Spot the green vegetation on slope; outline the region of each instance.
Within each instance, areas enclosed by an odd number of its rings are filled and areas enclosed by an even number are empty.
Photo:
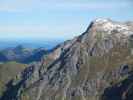
[[[6,84],[18,74],[27,66],[26,64],[22,64],[15,62],[7,62],[5,63],[1,63],[0,66],[0,95],[1,97],[2,93],[6,88],[6,86],[5,88]]]

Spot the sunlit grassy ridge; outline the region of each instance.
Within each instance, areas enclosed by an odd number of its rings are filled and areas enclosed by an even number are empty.
[[[27,66],[26,64],[22,64],[12,61],[13,62],[1,63],[0,66],[0,96],[5,89],[6,87],[6,84],[18,74]]]

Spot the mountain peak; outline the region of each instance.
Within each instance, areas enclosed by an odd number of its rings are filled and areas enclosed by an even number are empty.
[[[113,31],[113,30],[117,30],[118,32],[125,31],[125,30],[128,31],[129,29],[127,25],[123,23],[117,22],[116,21],[112,21],[111,19],[102,19],[102,18],[99,18],[93,21],[93,23],[96,28],[100,28],[107,32],[110,33],[111,31]],[[109,32],[110,31],[110,32]]]
[[[103,35],[101,36],[108,36],[112,35],[117,34],[117,36],[125,36],[127,37],[133,34],[131,27],[131,23],[130,25],[128,25],[125,23],[121,23],[116,21],[112,21],[111,19],[98,18],[93,21],[91,23],[84,34],[83,33],[83,37],[85,34],[89,34],[84,37],[88,36],[90,37],[87,37],[88,38],[91,37],[92,38],[91,36],[95,36],[101,34]]]
[[[93,21],[92,21],[87,30],[88,31],[84,31],[86,32],[80,36],[79,39],[82,42],[80,43],[84,43],[87,44],[89,48],[93,48],[92,53],[92,55],[101,55],[105,53],[103,52],[109,51],[113,46],[119,44],[117,43],[121,43],[122,45],[127,43],[128,40],[132,38],[129,37],[132,37],[133,33],[132,29],[129,27],[133,27],[130,25],[128,25],[124,23],[111,20],[112,19],[103,19],[99,18],[101,19],[96,19]],[[111,41],[113,42],[110,42]],[[111,47],[108,47],[109,46]],[[102,52],[104,53],[101,53]]]
[[[97,23],[104,23],[111,22],[111,19],[107,18],[97,18],[92,22]]]

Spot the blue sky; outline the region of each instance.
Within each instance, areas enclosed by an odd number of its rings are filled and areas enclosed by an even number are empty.
[[[93,20],[96,18],[109,18],[114,20],[123,21],[133,20],[133,1],[131,0],[0,0],[0,40],[5,39],[69,39],[80,34],[84,32],[88,26],[91,20]]]

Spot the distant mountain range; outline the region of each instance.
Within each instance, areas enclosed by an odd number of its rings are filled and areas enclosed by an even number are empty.
[[[1,50],[0,51],[0,62],[17,61],[16,62],[24,63],[28,63],[36,61],[40,61],[42,56],[45,54],[49,53],[49,51],[43,48],[39,48],[35,49],[31,48],[26,48],[21,45],[19,45],[13,48],[8,48]]]
[[[22,45],[26,48],[40,48],[41,47],[42,48],[51,49],[57,45],[58,44],[64,41],[64,39],[39,39],[41,40],[37,39],[22,39],[24,38],[20,39],[1,39],[0,37],[0,45],[1,43],[0,48],[1,49],[10,48],[8,47],[13,48],[14,46],[14,48],[19,45],[21,44]]]

